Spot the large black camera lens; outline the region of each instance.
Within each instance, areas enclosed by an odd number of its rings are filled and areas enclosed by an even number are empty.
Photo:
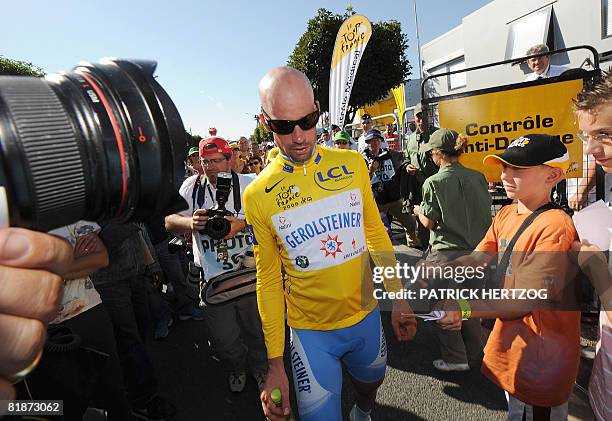
[[[187,206],[178,193],[184,174],[183,160],[187,149],[187,140],[180,116],[171,99],[153,77],[157,62],[132,60],[104,59],[97,64],[81,63],[70,72],[50,75],[44,78],[0,76],[0,224],[30,228],[45,231],[82,219],[93,220],[135,221],[175,212]]]
[[[218,240],[222,239],[228,235],[231,229],[231,223],[227,220],[221,215],[215,215],[207,220],[206,224],[204,229],[200,232],[209,236],[213,239]]]

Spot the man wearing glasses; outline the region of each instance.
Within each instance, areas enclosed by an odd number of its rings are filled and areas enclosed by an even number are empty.
[[[599,319],[599,340],[588,389],[590,403],[596,419],[600,421],[612,419],[612,409],[610,397],[612,392],[612,279],[609,253],[607,258],[598,247],[584,240],[572,244],[572,250],[578,253],[577,260],[583,272],[589,277],[599,296],[601,307]],[[612,198],[612,73],[604,72],[603,76],[587,83],[574,102],[580,131],[579,136],[583,142],[583,153],[591,155],[595,161],[605,172],[605,202],[611,208]]]
[[[219,259],[219,252],[222,246],[221,242],[202,232],[208,222],[207,210],[216,205],[217,183],[219,174],[232,172],[232,150],[225,139],[218,137],[211,137],[201,141],[199,145],[199,157],[204,170],[204,176],[195,175],[184,181],[179,192],[189,205],[187,210],[166,217],[166,230],[176,235],[181,235],[192,232],[194,262],[201,268],[205,282],[214,282],[215,277],[239,270],[243,259],[252,243],[251,235],[247,231],[243,212],[244,202],[239,194],[235,200],[234,189],[239,188],[242,194],[248,184],[253,181],[254,176],[232,173],[232,187],[224,207],[234,215],[225,217],[231,224],[231,229],[226,238],[227,259]],[[225,303],[206,307],[204,311],[204,319],[213,348],[230,372],[228,381],[231,392],[241,392],[246,384],[247,358],[253,375],[261,388],[267,368],[266,354],[255,294],[249,294]]]
[[[344,131],[338,131],[334,136],[334,146],[338,149],[352,150],[352,140],[348,132]]]
[[[367,146],[365,139],[367,132],[375,127],[374,122],[372,118],[369,113],[364,113],[361,118],[361,128],[363,131],[357,141],[357,149],[360,154]],[[385,139],[380,147],[387,149],[389,147]]]
[[[269,368],[261,398],[265,416],[272,421],[280,421],[290,414],[289,389],[283,361],[285,338],[285,303],[287,308],[287,323],[291,329],[290,355],[299,414],[301,421],[322,420],[341,421],[342,363],[349,370],[356,392],[356,404],[351,411],[350,420],[369,420],[378,388],[384,379],[386,363],[386,347],[369,263],[370,255],[379,267],[396,265],[394,250],[383,226],[371,191],[367,168],[361,155],[316,146],[316,124],[319,118],[319,103],[315,101],[311,84],[303,73],[288,67],[277,67],[268,72],[260,82],[259,90],[262,107],[260,120],[273,134],[280,153],[245,191],[245,211],[253,239],[257,271],[257,298],[267,347]],[[417,326],[405,301],[397,300],[393,303],[392,323],[398,340],[411,340]],[[384,279],[387,291],[397,291],[402,286],[395,276]],[[273,388],[281,389],[282,403],[278,408],[269,396]],[[286,274],[283,281],[281,263]]]

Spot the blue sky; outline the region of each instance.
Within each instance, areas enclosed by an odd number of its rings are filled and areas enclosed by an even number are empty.
[[[158,61],[158,79],[177,105],[186,128],[205,136],[210,125],[217,127],[220,135],[232,140],[240,135],[250,135],[254,128],[253,114],[259,111],[257,91],[258,82],[270,67],[285,64],[299,38],[306,29],[307,22],[321,6],[336,13],[343,12],[349,2],[337,0],[316,1],[180,0],[167,1],[151,0],[94,0],[82,1],[66,0],[44,1],[23,0],[3,2],[0,30],[0,56],[33,62],[47,73],[70,69],[81,60],[95,61],[103,57],[154,59]],[[462,18],[486,4],[490,0],[417,0],[421,45],[461,23]],[[415,76],[418,72],[416,41],[412,0],[355,0],[350,2],[357,13],[366,15],[372,21],[398,19],[409,38],[408,56]]]

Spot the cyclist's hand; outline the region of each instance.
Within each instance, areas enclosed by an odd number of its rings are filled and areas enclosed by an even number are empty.
[[[395,300],[393,306],[391,317],[393,329],[396,337],[398,341],[408,341],[413,340],[416,334],[416,330],[417,324],[411,308],[404,300]]]
[[[282,357],[278,357],[273,359],[269,360],[269,366],[266,381],[260,395],[263,411],[266,418],[272,421],[284,421],[291,412],[291,407],[290,403],[288,379],[286,374]],[[281,406],[277,406],[272,400],[270,396],[271,392],[275,388],[280,388],[282,399]]]

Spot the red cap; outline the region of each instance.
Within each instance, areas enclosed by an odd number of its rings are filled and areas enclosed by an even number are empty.
[[[210,137],[200,141],[199,146],[199,153],[200,157],[211,154],[218,153],[224,154],[230,156],[232,155],[232,150],[226,140],[220,137]]]

